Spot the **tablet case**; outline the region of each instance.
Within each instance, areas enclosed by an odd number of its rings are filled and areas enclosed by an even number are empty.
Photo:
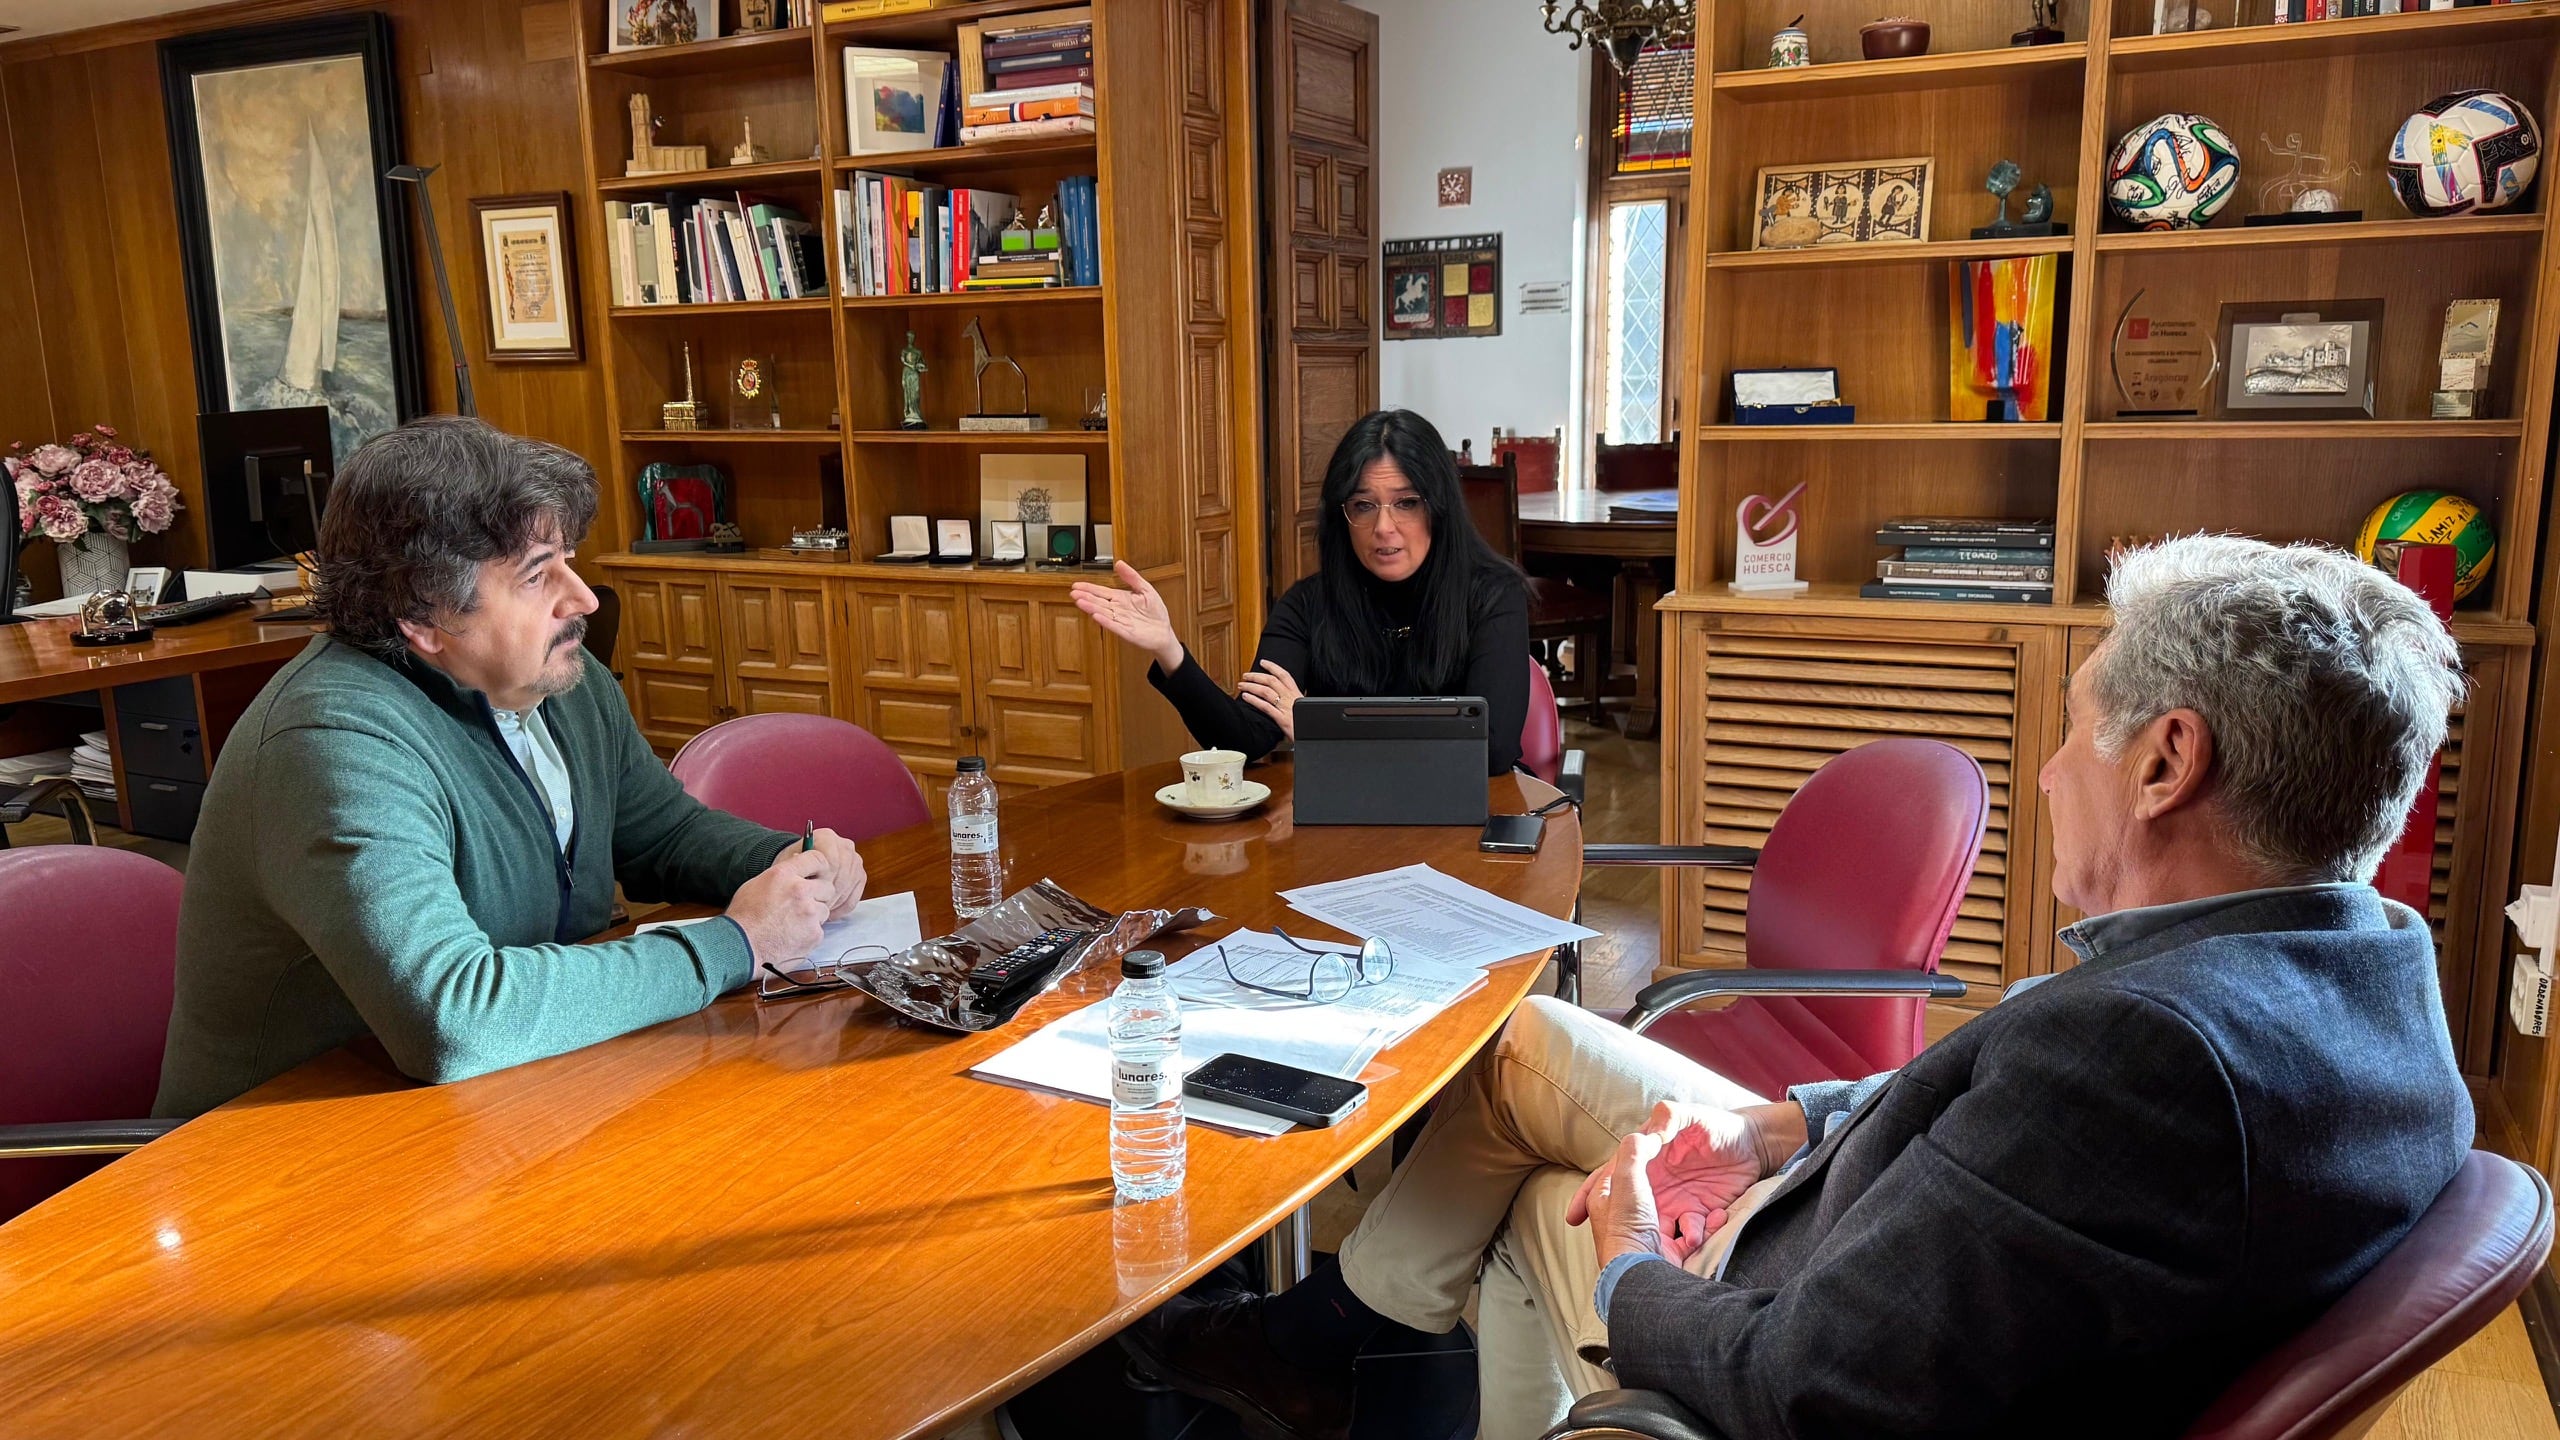
[[[1482,697],[1303,698],[1295,707],[1294,821],[1300,825],[1482,825],[1488,816],[1488,704]]]

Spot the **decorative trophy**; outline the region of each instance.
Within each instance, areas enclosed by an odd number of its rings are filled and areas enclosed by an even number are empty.
[[[754,143],[752,132],[752,116],[742,116],[742,139],[732,152],[729,163],[733,166],[769,163],[773,158],[770,151]]]
[[[732,398],[729,429],[782,429],[783,425],[778,396],[778,372],[772,356],[750,356],[738,361],[733,368],[731,380]]]
[[[923,353],[917,345],[913,331],[909,329],[900,355],[901,429],[915,431],[929,428],[921,410],[921,381],[928,368]]]
[[[1019,364],[1008,356],[993,354],[986,343],[979,320],[973,316],[964,333],[971,345],[973,356],[973,383],[976,389],[978,409],[960,418],[959,429],[966,431],[1030,432],[1047,430],[1047,418],[1029,410],[1027,377]],[[986,409],[983,378],[987,370],[996,365],[1009,366],[1016,375],[1023,408],[1015,412],[991,412]]]
[[[632,155],[626,166],[626,176],[639,176],[709,169],[706,146],[663,146],[655,141],[660,122],[653,115],[647,94],[634,94],[629,101],[632,135]]]
[[[2119,417],[2180,417],[2200,414],[2199,401],[2220,369],[2218,351],[2211,331],[2200,319],[2162,315],[2143,309],[2142,301],[2148,290],[2138,290],[2127,304],[2115,328],[2111,360],[2115,383],[2120,397]]]
[[[1975,239],[2050,236],[2068,234],[2068,226],[2052,220],[2052,195],[2048,185],[2040,182],[2030,192],[2019,219],[2013,222],[2008,216],[2008,201],[2023,176],[2016,162],[2001,158],[1990,170],[1984,188],[1999,200],[1999,212],[1992,224],[1972,229],[1972,235]]]
[[[2431,394],[2431,417],[2449,419],[2483,418],[2501,302],[2492,298],[2451,301],[2447,308],[2439,351],[2439,387]]]
[[[1104,386],[1087,386],[1085,390],[1085,404],[1080,428],[1089,431],[1107,431],[1109,427],[1107,392]]]
[[[684,465],[656,461],[642,468],[635,479],[641,506],[642,533],[629,544],[634,553],[704,550],[712,547],[721,528],[730,520],[730,494],[728,473],[716,465]]]
[[[662,403],[662,428],[671,431],[695,431],[701,428],[703,408],[697,400],[690,344],[688,340],[682,346],[684,381],[684,399]]]
[[[769,32],[779,28],[776,0],[739,0],[736,33],[744,34]]]
[[[2305,152],[2299,133],[2288,133],[2286,144],[2280,148],[2262,131],[2261,146],[2274,158],[2291,162],[2285,171],[2259,186],[2259,211],[2243,217],[2246,226],[2344,222],[2362,219],[2362,211],[2340,209],[2341,196],[2334,187],[2349,176],[2363,174],[2361,166],[2351,160],[2333,169],[2326,156]]]
[[[2010,42],[2011,46],[2029,46],[2061,43],[2066,37],[2059,25],[2061,6],[2061,0],[2030,0],[2031,24],[2029,28],[2013,34]]]
[[[1727,587],[1734,594],[1773,596],[1803,594],[1810,586],[1796,577],[1797,538],[1800,527],[1796,505],[1806,486],[1803,481],[1775,502],[1762,495],[1745,495],[1736,511],[1736,555],[1734,578]]]
[[[1031,248],[1036,253],[1055,253],[1061,249],[1062,238],[1055,221],[1052,207],[1043,205],[1032,231]]]

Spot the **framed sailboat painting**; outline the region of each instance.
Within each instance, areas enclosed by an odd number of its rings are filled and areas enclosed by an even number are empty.
[[[389,21],[376,12],[188,36],[162,43],[160,57],[200,410],[208,413],[327,405],[336,457],[341,463],[365,440],[425,410],[404,190],[384,176],[401,158]]]

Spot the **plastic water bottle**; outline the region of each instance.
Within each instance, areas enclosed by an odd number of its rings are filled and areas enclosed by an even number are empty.
[[[1165,960],[1161,952],[1131,951],[1122,961],[1122,980],[1108,1001],[1108,1033],[1112,1067],[1110,1160],[1117,1195],[1123,1200],[1146,1201],[1175,1194],[1182,1188],[1186,1154],[1178,1005],[1171,985],[1164,977]]]
[[[958,773],[948,792],[953,907],[962,920],[974,919],[994,907],[1002,898],[1003,879],[998,826],[998,793],[982,757],[972,756],[958,760]]]

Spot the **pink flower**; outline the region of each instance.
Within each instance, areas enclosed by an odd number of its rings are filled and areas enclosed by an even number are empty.
[[[28,455],[27,460],[41,475],[58,478],[80,462],[81,457],[77,451],[61,444],[46,444],[38,447]]]
[[[113,438],[119,433],[116,429],[103,423],[98,423],[93,428],[97,434],[104,437]]]
[[[58,542],[73,542],[88,532],[90,526],[87,514],[77,502],[65,495],[55,494],[43,497],[38,503],[39,526],[46,536]]]
[[[143,532],[156,534],[167,530],[173,521],[177,504],[174,486],[148,491],[133,502],[132,511],[135,522]]]
[[[123,481],[123,471],[104,459],[93,457],[79,463],[70,473],[69,482],[72,492],[82,500],[97,503],[116,498]]]

